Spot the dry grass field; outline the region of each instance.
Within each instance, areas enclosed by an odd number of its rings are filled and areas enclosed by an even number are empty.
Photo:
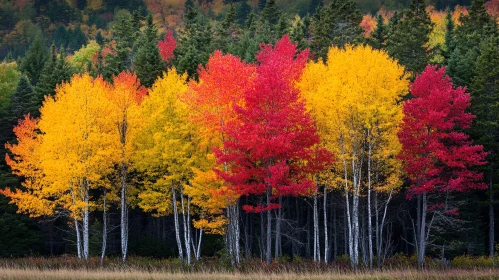
[[[499,270],[438,270],[420,271],[413,269],[403,269],[387,271],[365,272],[342,272],[308,273],[304,274],[298,273],[222,273],[198,272],[194,273],[172,272],[164,272],[157,270],[113,269],[47,269],[25,268],[5,268],[0,268],[0,280],[113,280],[129,279],[138,280],[157,280],[161,279],[170,280],[204,279],[213,280],[231,280],[235,279],[262,280],[282,279],[283,280],[303,280],[350,279],[354,280],[361,279],[459,279],[499,279]]]

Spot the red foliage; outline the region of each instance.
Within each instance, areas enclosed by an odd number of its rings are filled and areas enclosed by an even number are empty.
[[[168,31],[166,35],[164,36],[163,40],[158,41],[158,46],[160,54],[163,60],[169,63],[170,61],[174,56],[174,51],[176,47],[177,43],[174,37],[173,38],[173,33],[172,31]]]
[[[486,1],[485,6],[486,8],[488,13],[494,18],[499,17],[499,0],[491,0],[487,2]]]
[[[306,195],[316,188],[309,176],[324,167],[331,159],[331,155],[324,149],[316,148],[320,141],[313,121],[305,109],[304,103],[300,100],[298,91],[294,86],[295,81],[299,78],[308,58],[308,50],[298,53],[295,47],[286,35],[275,46],[262,44],[261,49],[257,56],[259,64],[256,69],[257,74],[253,86],[243,94],[244,106],[234,105],[236,119],[227,123],[228,140],[224,144],[223,150],[217,150],[216,154],[219,163],[229,162],[230,172],[217,171],[222,178],[230,184],[230,188],[242,195],[263,195],[269,190],[272,194],[272,199],[285,195]],[[259,212],[268,211],[280,206],[274,203],[269,204],[243,207],[244,211]]]
[[[485,158],[487,154],[480,145],[473,145],[468,135],[461,130],[469,128],[474,117],[471,113],[467,113],[466,109],[470,106],[470,96],[463,87],[454,88],[451,79],[445,75],[445,67],[439,68],[428,65],[423,73],[421,73],[411,85],[411,92],[414,98],[405,102],[403,109],[405,115],[401,129],[398,135],[402,146],[402,151],[399,156],[403,160],[405,169],[411,182],[411,186],[407,196],[410,198],[414,195],[426,192],[436,192],[455,191],[464,192],[475,189],[485,189],[486,185],[482,181],[483,174],[469,168],[486,164]]]

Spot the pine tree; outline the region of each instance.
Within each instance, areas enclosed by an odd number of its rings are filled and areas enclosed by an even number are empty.
[[[475,69],[470,88],[472,100],[471,112],[477,116],[473,123],[471,134],[478,143],[484,146],[485,150],[489,152],[488,159],[488,164],[484,167],[485,181],[489,183],[489,255],[493,258],[495,241],[494,238],[494,186],[497,182],[499,154],[499,125],[497,121],[497,113],[499,110],[499,37],[496,36],[483,41],[480,46],[480,54],[477,59]]]
[[[343,47],[347,44],[358,44],[362,39],[362,28],[359,26],[362,20],[362,16],[355,3],[351,0],[344,1],[334,0],[331,3],[319,9],[314,16],[312,20],[312,50],[316,53],[318,57],[325,57],[330,46],[333,45]]]
[[[376,18],[376,27],[367,41],[369,45],[370,45],[375,49],[384,49],[386,45],[387,32],[385,23],[383,18],[381,14],[378,14]]]
[[[41,74],[40,77],[39,83],[36,85],[35,90],[37,100],[37,106],[40,106],[46,95],[51,95],[52,97],[55,93],[56,85],[61,83],[63,81],[68,81],[73,73],[73,71],[66,59],[64,48],[61,46],[58,55],[55,51],[55,47],[53,44],[51,47],[51,54],[49,60],[46,62]],[[36,117],[36,113],[34,116]]]
[[[248,4],[246,0],[243,0],[239,6],[237,10],[237,19],[239,23],[240,26],[243,26],[248,18],[249,15],[252,11],[252,9],[250,5]]]
[[[400,62],[413,76],[417,73],[422,72],[430,60],[427,49],[430,35],[433,25],[427,12],[424,0],[412,0],[410,10],[406,11],[401,18],[391,21],[390,32],[387,39],[386,47],[389,54]]]
[[[137,55],[134,61],[134,68],[142,84],[147,87],[151,86],[159,75],[165,70],[165,63],[161,58],[157,44],[158,38],[157,29],[153,22],[152,16],[150,14],[146,20],[146,25],[140,40],[140,46],[137,52]]]
[[[285,13],[279,15],[279,19],[275,27],[276,40],[287,34],[289,34],[290,30],[290,26],[288,18],[287,17]]]
[[[110,53],[106,58],[107,62],[106,68],[103,72],[104,78],[109,81],[111,80],[113,75],[117,75],[122,71],[131,69],[133,59],[135,55],[134,50],[137,37],[137,31],[134,25],[133,17],[128,11],[118,13],[115,16],[114,23],[112,29],[112,37],[111,39],[114,43],[113,53]]]
[[[454,21],[453,21],[451,12],[452,11],[448,10],[445,18],[446,22],[445,44],[444,58],[447,61],[454,50],[455,48],[455,41],[454,37],[455,27]]]
[[[260,14],[260,20],[267,22],[271,25],[276,25],[279,19],[279,12],[276,7],[275,0],[267,0],[264,8]]]
[[[33,113],[37,110],[37,106],[38,100],[28,79],[25,75],[21,75],[20,79],[16,89],[11,98],[11,116],[13,125],[20,119],[25,115],[29,113]]]
[[[177,71],[180,73],[188,72],[189,77],[197,77],[197,71],[200,64],[204,65],[208,60],[209,56],[214,50],[214,40],[211,27],[208,21],[202,17],[194,8],[190,7],[187,12],[184,18],[185,27],[179,34],[177,47],[175,50],[175,56],[171,64],[176,67]]]
[[[20,70],[28,77],[32,85],[37,85],[40,75],[48,56],[47,51],[45,48],[43,40],[41,36],[37,36],[32,43],[29,48],[25,57],[22,61],[20,66]]]

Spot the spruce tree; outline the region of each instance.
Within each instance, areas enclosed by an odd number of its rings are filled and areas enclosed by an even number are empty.
[[[153,22],[152,16],[150,14],[146,20],[146,25],[143,33],[140,39],[139,47],[134,62],[134,70],[136,71],[137,75],[141,82],[141,84],[150,88],[158,76],[164,71],[166,66],[161,58],[157,44],[158,37],[157,33],[157,29]]]
[[[325,58],[327,52],[331,45],[343,47],[347,44],[355,44],[360,43],[363,37],[362,34],[362,29],[360,26],[362,19],[362,15],[352,0],[340,1],[342,0],[334,0],[329,4],[324,6],[317,11],[312,20],[312,50],[320,57]]]
[[[33,86],[37,84],[42,70],[48,57],[47,49],[46,51],[43,40],[41,36],[37,36],[32,43],[27,51],[26,55],[22,61],[20,66],[20,70],[28,77]]]
[[[450,57],[455,48],[455,37],[454,39],[455,26],[454,22],[452,18],[452,14],[450,10],[448,10],[445,18],[446,22],[445,44],[445,51],[443,52],[445,60],[446,62]]]
[[[279,19],[275,27],[275,29],[276,39],[278,40],[283,36],[290,33],[290,26],[289,21],[286,14],[283,13],[279,15]]]
[[[371,36],[367,39],[367,43],[372,47],[375,49],[384,49],[386,45],[387,32],[383,17],[379,13],[376,18],[376,27],[371,34]]]
[[[427,12],[424,0],[412,0],[410,10],[406,11],[401,18],[395,21],[391,21],[390,32],[387,39],[386,47],[389,54],[400,62],[413,77],[418,73],[422,72],[430,60],[427,50],[428,47],[429,37],[433,27],[433,24]]]
[[[190,77],[196,78],[198,67],[200,64],[204,65],[208,60],[209,56],[214,50],[214,42],[213,33],[209,21],[198,14],[195,8],[190,7],[184,17],[185,28],[179,32],[179,35],[177,47],[174,52],[175,56],[171,64],[176,67],[177,71],[181,73],[187,72]]]
[[[260,20],[267,22],[271,25],[276,25],[279,19],[279,14],[280,14],[276,6],[275,1],[276,0],[267,0],[264,8],[260,14]]]
[[[20,119],[25,115],[29,113],[32,114],[38,109],[37,105],[38,101],[29,80],[25,75],[21,75],[20,79],[16,88],[11,98],[11,116],[13,125]]]
[[[494,254],[495,239],[494,236],[494,187],[497,183],[499,172],[499,124],[497,121],[497,114],[499,111],[499,37],[495,36],[483,41],[480,45],[480,54],[477,59],[474,73],[477,75],[472,78],[470,90],[472,99],[471,111],[476,117],[471,130],[473,138],[480,144],[483,145],[485,150],[489,152],[488,159],[488,163],[484,168],[485,181],[489,183],[489,254],[492,258]]]
[[[239,6],[237,10],[237,19],[240,26],[243,26],[249,15],[252,11],[251,6],[246,2],[248,1],[243,0]]]

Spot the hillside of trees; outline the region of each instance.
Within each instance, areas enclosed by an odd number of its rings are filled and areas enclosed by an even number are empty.
[[[497,221],[499,124],[499,1],[350,1],[279,1],[89,0],[0,1],[0,185],[0,257],[77,255],[78,259],[120,257],[124,264],[129,256],[176,258],[189,265],[211,256],[234,266],[255,258],[266,263],[306,259],[318,263],[346,262],[353,267],[381,267],[395,256],[406,256],[422,268],[430,259],[448,260],[463,255],[488,256],[493,264],[499,250]]]

